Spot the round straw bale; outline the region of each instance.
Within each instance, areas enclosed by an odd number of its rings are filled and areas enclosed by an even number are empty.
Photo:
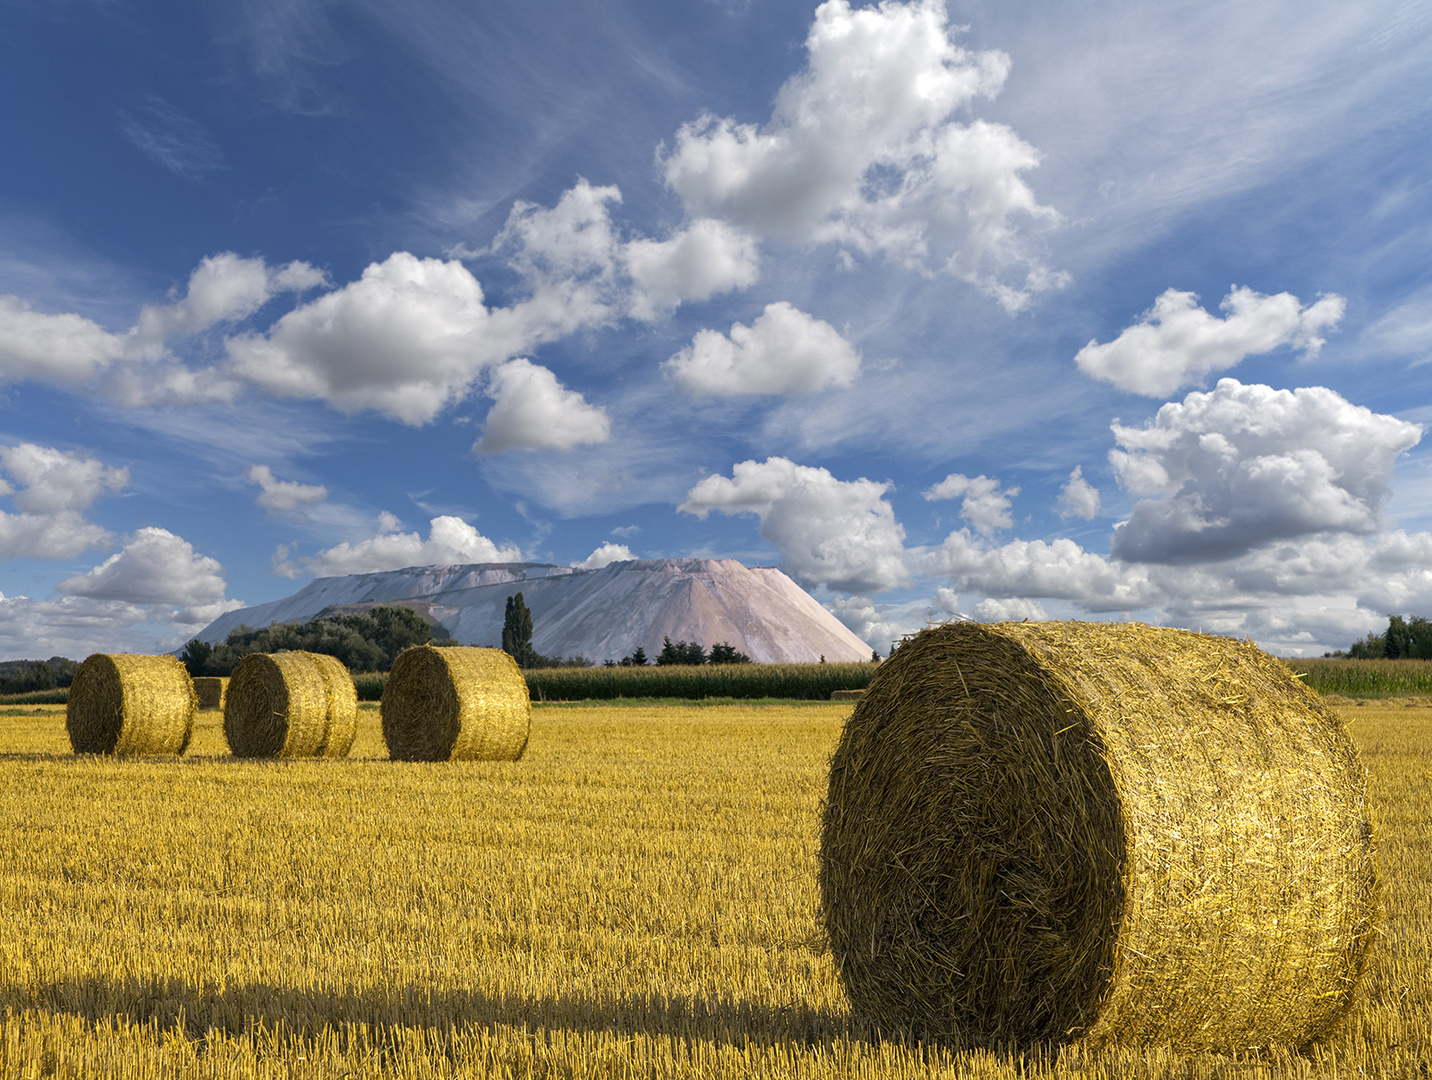
[[[345,756],[351,746],[356,725],[356,694],[345,666],[333,657],[300,651],[251,654],[241,659],[234,669],[226,695],[223,731],[235,757],[282,757]]]
[[[949,624],[920,632],[884,664],[849,719],[831,762],[818,865],[823,917],[842,981],[855,1011],[881,1030],[986,1047],[1085,1040],[1224,1050],[1307,1043],[1323,1035],[1350,1006],[1375,926],[1376,871],[1363,768],[1338,718],[1279,661],[1246,642],[1136,624],[1068,623]]]
[[[222,709],[228,682],[228,677],[201,677],[193,678],[193,683],[198,702],[200,708],[213,708]]]
[[[381,700],[382,729],[392,760],[432,761],[457,760],[519,760],[526,748],[530,725],[530,700],[525,680],[513,658],[502,650],[489,648],[420,646],[403,651],[393,664]]]
[[[189,675],[183,664],[173,655],[92,654],[78,667],[68,692],[65,723],[75,753],[156,754],[183,754],[190,742],[197,702]]]

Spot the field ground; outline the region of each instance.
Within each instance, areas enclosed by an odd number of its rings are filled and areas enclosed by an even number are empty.
[[[536,706],[528,755],[519,763],[419,765],[387,762],[374,708],[364,708],[352,759],[344,761],[256,762],[228,759],[217,712],[203,712],[190,754],[181,759],[106,760],[71,755],[59,707],[3,706],[0,722],[0,1076],[7,1077],[951,1077],[1427,1077],[1432,1069],[1432,848],[1432,707],[1371,703],[1342,710],[1366,760],[1379,831],[1386,914],[1361,1001],[1340,1030],[1307,1052],[1239,1058],[1132,1049],[1009,1056],[876,1042],[851,1018],[816,921],[815,850],[826,763],[849,705]]]

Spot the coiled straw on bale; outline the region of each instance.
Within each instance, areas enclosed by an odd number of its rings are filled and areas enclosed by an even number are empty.
[[[854,1009],[881,1030],[975,1045],[1111,1041],[1218,1050],[1305,1044],[1324,1034],[1350,1006],[1375,926],[1375,864],[1363,769],[1338,719],[1283,666],[1247,642],[1132,624],[1061,623],[962,624],[927,629],[885,663],[847,723],[831,764],[819,869],[823,916],[843,983]]]
[[[156,754],[184,754],[191,738],[197,702],[187,669],[172,655],[92,654],[78,667],[67,696],[66,727],[75,753]]]
[[[381,700],[382,729],[392,760],[432,761],[459,760],[519,760],[526,747],[530,726],[530,703],[526,682],[512,657],[502,650],[488,648],[420,646],[403,651],[393,664]]]
[[[271,654],[249,654],[235,667],[227,690],[224,712],[224,734],[235,757],[342,757],[348,754],[356,733],[357,699],[352,679],[342,662],[324,654],[294,651]]]

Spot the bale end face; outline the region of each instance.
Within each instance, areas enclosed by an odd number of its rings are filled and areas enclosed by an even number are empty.
[[[1349,1005],[1372,932],[1376,877],[1360,767],[1342,726],[1277,661],[1240,642],[1131,624],[958,624],[924,631],[887,661],[848,722],[833,758],[822,826],[820,877],[823,917],[852,1007],[879,1028],[975,1045],[1118,1040],[1220,1050],[1305,1043],[1323,1034]]]

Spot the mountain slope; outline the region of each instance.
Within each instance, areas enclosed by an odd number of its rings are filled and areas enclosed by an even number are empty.
[[[640,646],[654,659],[665,637],[711,645],[726,641],[759,663],[869,660],[871,648],[781,571],[774,568],[748,568],[734,560],[673,559],[620,561],[594,571],[537,563],[499,563],[420,567],[376,573],[316,579],[288,598],[224,614],[197,636],[218,643],[241,624],[256,628],[278,621],[305,622],[330,608],[393,602],[412,607],[444,626],[448,634],[463,643],[499,647],[506,599],[521,591],[534,620],[533,648],[547,656],[583,656],[596,663],[628,655]]]

